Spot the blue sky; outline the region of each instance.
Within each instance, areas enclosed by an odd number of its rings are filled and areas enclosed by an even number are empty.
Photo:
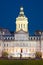
[[[20,10],[19,10],[22,5],[24,8],[25,15],[28,17],[29,26],[28,29],[31,35],[33,35],[36,30],[43,30],[43,0],[0,0],[0,27],[5,28],[7,28],[11,31],[15,31],[15,26],[16,18],[18,15]]]

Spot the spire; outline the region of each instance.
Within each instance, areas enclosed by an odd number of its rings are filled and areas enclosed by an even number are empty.
[[[21,6],[20,11],[20,16],[24,16],[23,6],[22,8]]]

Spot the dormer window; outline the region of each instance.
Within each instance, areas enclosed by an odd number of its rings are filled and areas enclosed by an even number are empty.
[[[5,33],[6,32],[3,32],[3,36]]]

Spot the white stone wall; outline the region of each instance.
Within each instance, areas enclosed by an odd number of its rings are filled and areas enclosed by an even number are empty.
[[[5,44],[4,49],[3,50],[8,52],[9,54],[14,56],[15,57],[20,57],[20,53],[22,54],[22,57],[33,57],[35,55],[33,55],[36,51],[36,42],[34,41],[6,41],[8,42],[5,41],[3,45]],[[22,49],[22,53],[21,53],[21,49]],[[7,44],[8,44],[8,45],[7,46]]]
[[[42,57],[43,59],[43,38],[41,41],[41,47]]]
[[[29,38],[28,34],[23,33],[25,34],[20,33],[22,34],[15,34],[15,40],[28,40]]]
[[[37,41],[36,40],[30,40],[30,41],[29,40],[28,41],[15,41],[14,39],[13,41],[2,41],[0,40],[0,54],[2,54],[1,52],[3,51],[7,51],[9,53],[9,55],[12,55],[13,57],[20,57],[20,54],[22,54],[22,57],[35,57],[35,53],[36,53],[36,51],[40,51],[40,40]],[[42,52],[42,54],[43,54],[43,40],[41,41],[41,52]],[[21,52],[21,49],[22,49],[22,52]],[[42,56],[43,56],[43,55]]]
[[[3,46],[3,42],[4,41],[0,40],[0,58],[2,56]]]

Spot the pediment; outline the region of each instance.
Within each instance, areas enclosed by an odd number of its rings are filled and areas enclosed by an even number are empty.
[[[21,29],[22,30],[20,30],[15,33],[22,34],[28,33],[26,32]]]

